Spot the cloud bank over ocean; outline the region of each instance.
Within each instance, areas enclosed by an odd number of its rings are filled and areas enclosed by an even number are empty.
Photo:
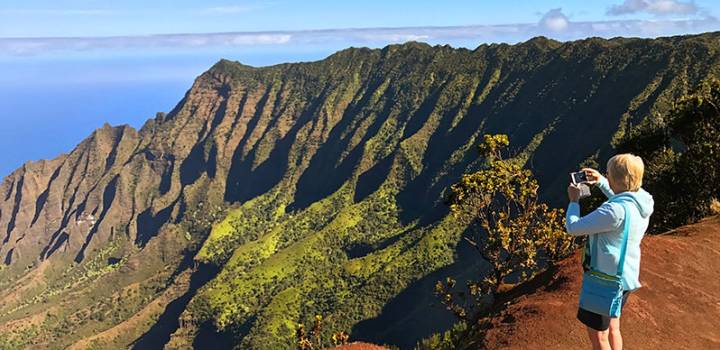
[[[661,17],[644,20],[633,19],[585,22],[574,22],[558,8],[546,12],[538,23],[488,25],[371,28],[355,28],[285,31],[165,34],[138,36],[81,37],[9,38],[0,38],[0,55],[11,56],[39,55],[60,52],[114,51],[176,50],[185,51],[201,48],[301,47],[306,46],[374,46],[411,41],[423,41],[433,44],[442,43],[473,48],[479,44],[500,42],[515,43],[540,35],[560,40],[570,40],[594,36],[610,38],[619,36],[632,37],[652,37],[712,31],[720,29],[720,20],[709,15],[696,15],[689,18],[673,19]],[[633,0],[609,9],[607,13],[622,14],[637,11],[658,12],[662,8],[634,5]],[[681,13],[696,13],[681,3],[675,9]],[[664,4],[672,10],[672,4]]]

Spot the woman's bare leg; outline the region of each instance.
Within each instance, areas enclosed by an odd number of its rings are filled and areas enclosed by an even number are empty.
[[[609,340],[612,350],[622,350],[623,345],[622,338],[620,330],[620,317],[616,318],[611,318],[609,326]]]
[[[608,338],[609,334],[609,330],[602,331],[598,331],[591,328],[587,326],[587,331],[594,350],[612,350]]]

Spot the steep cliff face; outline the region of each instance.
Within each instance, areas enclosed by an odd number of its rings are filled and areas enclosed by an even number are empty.
[[[131,343],[173,347],[204,344],[218,329],[227,341],[245,347],[291,347],[292,325],[317,313],[331,316],[333,327],[353,331],[353,335],[378,341],[401,342],[382,330],[407,324],[396,310],[405,305],[420,313],[431,290],[420,292],[441,268],[469,269],[452,264],[461,230],[447,216],[442,201],[443,189],[474,166],[476,138],[485,133],[506,132],[539,177],[546,200],[558,200],[568,172],[582,163],[602,159],[612,151],[612,141],[645,118],[660,119],[672,99],[719,70],[717,33],[706,35],[656,39],[594,39],[565,43],[539,38],[517,45],[483,45],[472,51],[414,43],[389,46],[381,50],[348,49],[316,62],[254,68],[223,60],[199,77],[175,110],[149,121],[138,131],[128,127],[102,127],[70,153],[49,161],[28,163],[6,178],[0,186],[0,255],[5,260],[0,275],[0,327],[10,327],[15,332],[0,338],[8,344],[65,347],[80,340],[117,348]],[[415,339],[437,328],[408,329]]]

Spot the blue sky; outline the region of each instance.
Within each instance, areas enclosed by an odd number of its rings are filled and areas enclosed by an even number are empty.
[[[257,66],[320,59],[335,51],[351,46],[381,47],[388,44],[413,40],[473,48],[487,42],[520,42],[540,34],[564,41],[594,36],[608,37],[623,36],[653,37],[720,30],[720,2],[713,0],[687,0],[483,1],[376,1],[309,1],[257,0],[253,1],[123,0],[2,0],[0,7],[0,178],[27,161],[48,158],[69,150],[102,123],[140,125],[158,111],[168,111],[180,99],[195,77],[222,57]]]
[[[426,26],[454,26],[463,25],[536,23],[541,15],[558,7],[573,21],[598,21],[622,19],[649,19],[655,17],[672,17],[676,18],[715,13],[720,6],[713,0],[682,1],[666,0],[623,0],[521,1],[516,0],[496,1],[473,1],[377,0],[351,1],[323,0],[301,1],[279,0],[217,1],[159,0],[148,1],[128,0],[120,1],[78,0],[3,0],[0,11],[0,37],[141,35],[167,33],[199,33],[218,32],[296,30],[342,28]],[[625,5],[625,15],[610,10]]]
[[[310,29],[458,25],[524,23],[537,22],[539,14],[560,6],[579,20],[601,20],[612,1],[435,1],[330,1],[326,0],[304,1],[273,0],[267,1],[190,1],[184,0],[136,1],[73,1],[39,0],[29,1],[5,0],[0,11],[0,36],[92,36],[245,31],[302,30]]]

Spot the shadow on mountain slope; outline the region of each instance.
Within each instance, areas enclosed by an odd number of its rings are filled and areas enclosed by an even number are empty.
[[[464,284],[466,280],[475,279],[480,276],[484,265],[481,256],[467,243],[463,241],[458,247],[458,257],[455,263],[437,271],[415,282],[386,304],[380,316],[358,323],[352,330],[352,339],[368,341],[380,344],[391,344],[396,345],[403,349],[412,349],[418,341],[435,333],[444,331],[450,328],[456,320],[453,315],[446,311],[444,307],[440,305],[433,293],[435,282],[449,276],[454,276],[460,285]]]

